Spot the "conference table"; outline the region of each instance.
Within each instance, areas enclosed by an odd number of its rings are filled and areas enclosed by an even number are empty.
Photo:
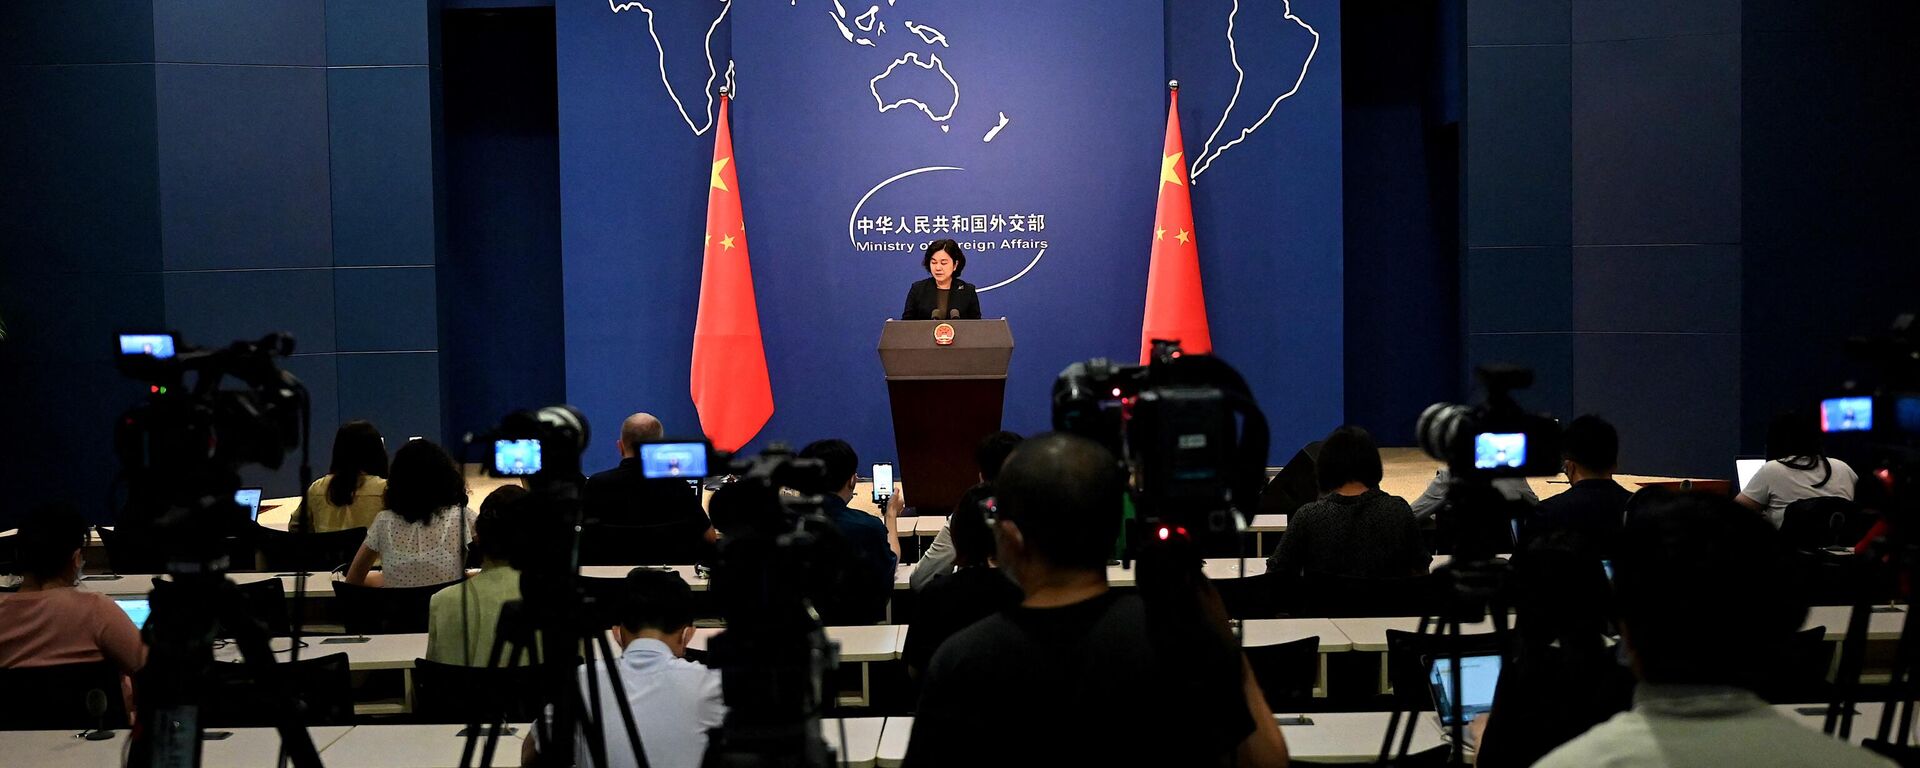
[[[1392,713],[1384,712],[1326,713],[1302,714],[1274,713],[1284,723],[1280,726],[1291,759],[1331,763],[1364,763],[1376,760]],[[877,745],[877,767],[896,768],[904,763],[915,717],[887,717]],[[1414,736],[1408,753],[1412,754],[1442,746],[1443,735],[1432,713],[1418,713],[1413,719]],[[1298,725],[1283,724],[1301,717],[1306,722]],[[1402,730],[1407,727],[1403,717]]]
[[[455,724],[319,726],[307,729],[327,768],[456,768],[465,744],[464,725]],[[0,753],[36,768],[120,768],[130,732],[121,728],[111,740],[91,741],[75,738],[75,731],[0,731]],[[270,728],[210,729],[230,735],[203,743],[203,768],[253,768],[272,764],[280,743],[278,732]],[[824,740],[854,768],[874,766],[886,721],[885,717],[822,719],[821,730]],[[494,765],[519,765],[521,744],[530,735],[531,727],[522,723],[500,738]]]

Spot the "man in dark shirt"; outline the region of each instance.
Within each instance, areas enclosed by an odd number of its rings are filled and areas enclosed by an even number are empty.
[[[884,621],[891,596],[900,555],[900,546],[894,531],[898,514],[904,506],[903,494],[894,491],[882,518],[848,507],[856,489],[858,460],[855,450],[844,440],[828,439],[809,444],[798,453],[799,458],[820,460],[825,464],[827,480],[823,487],[795,489],[823,497],[823,510],[844,539],[850,559],[846,571],[847,582],[837,600],[820,607],[823,621],[830,625],[870,624]]]
[[[1613,425],[1594,415],[1582,415],[1568,424],[1562,438],[1563,468],[1571,485],[1567,490],[1543,501],[1536,507],[1523,532],[1528,540],[1555,531],[1566,531],[1577,549],[1598,559],[1611,559],[1621,532],[1627,503],[1633,494],[1611,478],[1617,465],[1619,438]]]
[[[1239,766],[1278,766],[1286,763],[1285,742],[1242,657],[1238,689],[1197,690],[1182,684],[1191,659],[1206,655],[1200,646],[1157,652],[1153,629],[1141,597],[1109,592],[1105,568],[1121,523],[1123,477],[1116,459],[1100,445],[1078,436],[1050,433],[1024,442],[1009,457],[996,484],[992,519],[999,561],[1025,591],[1022,604],[977,622],[940,645],[928,668],[906,759],[908,767],[998,765],[1186,766],[1223,764],[1237,756]]]
[[[619,441],[620,465],[590,476],[585,484],[582,501],[591,524],[603,526],[600,537],[588,536],[587,544],[618,538],[622,547],[631,545],[632,550],[606,554],[623,564],[687,564],[703,559],[711,550],[715,535],[710,521],[702,506],[699,488],[682,479],[645,479],[639,454],[641,444],[662,439],[662,423],[647,413],[635,413],[623,422]]]
[[[902,656],[910,673],[916,677],[923,675],[935,652],[949,637],[982,619],[1018,604],[1022,598],[1022,592],[1005,573],[994,567],[995,548],[992,530],[986,524],[981,505],[991,500],[993,492],[990,483],[980,483],[964,493],[951,514],[946,529],[951,532],[952,561],[956,570],[935,576],[919,594],[915,617],[907,636]]]

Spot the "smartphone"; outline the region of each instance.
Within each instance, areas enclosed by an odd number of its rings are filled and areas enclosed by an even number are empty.
[[[893,465],[889,463],[874,463],[872,467],[872,499],[875,504],[884,504],[892,497],[894,482]]]
[[[506,440],[494,440],[494,474],[501,476],[514,477],[534,475],[541,470],[542,462],[541,442],[536,439],[520,439]]]

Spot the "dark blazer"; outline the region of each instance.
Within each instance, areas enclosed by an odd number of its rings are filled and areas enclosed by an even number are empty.
[[[703,508],[700,491],[679,479],[646,479],[637,457],[623,460],[617,467],[595,474],[586,480],[581,501],[590,520],[590,528],[582,548],[595,551],[592,560],[601,561],[600,549],[617,561],[610,564],[683,564],[701,561],[713,548],[704,538],[711,524]]]
[[[939,302],[934,279],[930,277],[913,283],[906,298],[905,306],[900,319],[906,320],[950,319],[931,317]],[[981,320],[981,311],[975,286],[955,276],[949,297],[949,310],[959,310],[959,319]]]

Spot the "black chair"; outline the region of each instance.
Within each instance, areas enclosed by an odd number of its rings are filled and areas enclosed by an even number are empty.
[[[714,547],[703,538],[708,525],[705,520],[687,520],[653,525],[632,525],[596,524],[587,527],[581,537],[581,564],[586,565],[686,565],[710,559]]]
[[[620,606],[624,590],[625,579],[621,578],[606,578],[581,576],[579,579],[583,592],[594,602],[589,609],[589,618],[593,627],[612,627],[620,621]]]
[[[300,722],[309,725],[354,725],[354,710],[351,675],[347,653],[336,653],[288,662],[277,657],[274,672],[280,676],[279,686],[242,662],[220,662],[214,664],[208,679],[202,714],[205,726],[219,728],[272,727],[288,706],[295,707]]]
[[[111,662],[86,663],[24,668],[0,668],[0,730],[62,730],[100,727],[125,728],[128,724],[121,671]],[[105,696],[106,706],[104,714],[97,717],[89,712],[88,703],[96,690]]]
[[[1292,615],[1303,617],[1348,618],[1421,616],[1431,614],[1436,606],[1434,579],[1430,575],[1392,578],[1372,578],[1309,573],[1301,580],[1292,609]]]
[[[357,585],[335,580],[332,585],[346,632],[353,634],[389,634],[426,632],[429,621],[429,602],[434,593],[461,582],[451,582],[421,587],[400,588]]]
[[[334,570],[352,561],[366,535],[366,528],[354,528],[337,531],[309,533],[292,533],[262,527],[259,536],[259,548],[263,558],[263,565],[267,570],[289,572],[302,570],[323,573]]]
[[[1276,711],[1300,711],[1310,708],[1314,701],[1313,694],[1319,671],[1318,637],[1313,637],[1280,644],[1246,647],[1242,649],[1258,683],[1272,709]]]
[[[1875,523],[1875,516],[1865,511],[1854,501],[1838,497],[1819,497],[1798,500],[1789,504],[1784,511],[1781,529],[1782,536],[1797,549],[1810,550],[1839,546],[1853,547]]]
[[[1831,666],[1834,647],[1825,641],[1826,627],[1820,626],[1798,631],[1789,641],[1785,650],[1785,663],[1774,669],[1766,682],[1756,692],[1770,703],[1781,704],[1819,702],[1829,701],[1831,694],[1831,685],[1827,679]]]
[[[249,583],[237,585],[242,607],[245,613],[261,626],[269,637],[290,636],[290,622],[284,584],[279,578],[268,578]],[[217,636],[230,638],[236,635],[232,629],[223,626],[216,629]]]
[[[537,668],[529,666],[494,668],[445,664],[417,658],[413,670],[413,711],[420,722],[431,723],[524,723],[532,720],[544,709]]]
[[[1427,635],[1388,629],[1385,633],[1388,647],[1387,660],[1388,683],[1393,687],[1391,699],[1395,707],[1404,711],[1429,711],[1434,709],[1429,681],[1429,673],[1434,658],[1444,656],[1468,656],[1502,652],[1498,638],[1490,633],[1465,635],[1452,639],[1437,635]]]
[[[1262,574],[1258,576],[1213,580],[1212,583],[1221,600],[1229,618],[1240,619],[1259,619],[1274,618],[1279,614],[1282,585],[1280,579]]]

